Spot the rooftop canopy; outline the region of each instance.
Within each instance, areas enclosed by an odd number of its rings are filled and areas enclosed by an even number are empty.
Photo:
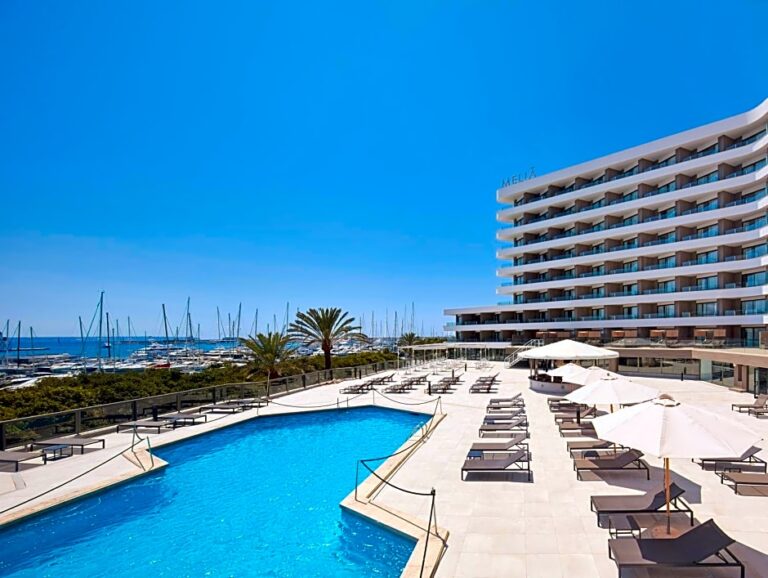
[[[532,348],[519,354],[519,357],[524,359],[543,360],[596,360],[614,358],[620,357],[618,352],[567,339],[561,341],[540,347]]]

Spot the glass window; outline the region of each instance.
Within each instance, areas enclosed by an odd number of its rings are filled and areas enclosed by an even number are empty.
[[[605,266],[604,265],[601,265],[597,266],[593,266],[592,269],[592,273],[597,275],[601,275],[604,274],[605,270]]]
[[[634,284],[630,284],[626,285],[623,286],[623,292],[626,294],[633,295],[637,295],[638,293],[638,286],[635,282]]]
[[[622,196],[622,201],[626,201],[625,202],[637,199],[638,197],[638,190],[635,190]]]
[[[674,191],[677,189],[676,184],[677,183],[673,180],[663,185],[658,187],[657,192],[659,194],[667,192]]]
[[[717,314],[717,302],[706,302],[704,303],[696,303],[696,316],[712,316]]]
[[[658,264],[659,268],[663,268],[674,267],[676,264],[676,256],[670,256],[658,258]]]
[[[676,240],[676,233],[675,231],[671,231],[666,233],[658,235],[658,240],[660,243],[664,243],[673,242]]]
[[[631,319],[636,319],[638,316],[638,306],[628,306],[623,308],[623,317]]]
[[[675,206],[674,206],[661,210],[659,210],[658,215],[660,219],[662,219],[671,218],[676,216],[676,210]]]
[[[667,304],[665,305],[657,305],[657,315],[660,317],[675,317],[675,308],[674,304]]]
[[[634,272],[638,271],[638,261],[633,261],[624,263],[622,268],[623,272]]]
[[[671,292],[675,292],[675,280],[668,280],[666,281],[661,281],[657,283],[657,287],[658,291],[662,293]]]
[[[703,264],[716,263],[718,260],[718,250],[712,250],[710,251],[697,254],[697,264]]]
[[[716,275],[706,277],[698,278],[696,284],[697,288],[703,290],[718,289],[718,279]]]
[[[742,275],[742,283],[744,286],[751,287],[768,284],[768,274],[764,271],[752,273]]]
[[[754,258],[764,256],[768,253],[768,245],[764,244],[759,245],[745,248],[742,251],[742,258],[747,259]]]
[[[702,211],[712,210],[718,208],[719,202],[717,198],[714,198],[697,204],[696,209],[697,212]]]
[[[766,314],[766,299],[758,299],[760,300],[742,301],[743,312],[745,315]]]
[[[624,226],[627,226],[636,224],[640,221],[639,220],[638,214],[636,214],[628,217],[624,218],[622,222]]]
[[[719,234],[719,224],[713,224],[708,226],[697,229],[697,235],[699,238],[715,236]]]

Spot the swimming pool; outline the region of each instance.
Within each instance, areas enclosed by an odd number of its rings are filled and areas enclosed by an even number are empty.
[[[415,544],[410,540],[340,509],[339,503],[354,487],[356,459],[384,455],[395,451],[429,416],[380,408],[359,408],[259,418],[156,450],[156,454],[170,463],[167,468],[0,530],[0,575],[21,577],[160,576],[316,576],[320,577],[399,576]]]

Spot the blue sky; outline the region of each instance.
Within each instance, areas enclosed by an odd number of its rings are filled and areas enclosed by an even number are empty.
[[[32,3],[22,0],[0,2],[0,191],[3,201],[0,235],[0,319],[34,326],[39,335],[76,334],[78,314],[89,318],[102,289],[112,316],[130,316],[139,331],[159,332],[161,302],[180,317],[187,295],[204,334],[215,334],[216,305],[231,313],[240,301],[249,320],[258,306],[263,321],[290,308],[333,305],[380,318],[413,302],[426,333],[441,328],[444,307],[495,303],[495,190],[503,178],[535,165],[538,174],[747,110],[768,96],[768,47],[764,34],[768,3],[757,0],[626,3],[606,2],[440,1],[168,1]]]

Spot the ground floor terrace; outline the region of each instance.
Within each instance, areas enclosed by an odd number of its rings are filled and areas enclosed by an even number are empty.
[[[359,395],[342,393],[342,389],[357,381],[323,385],[281,397],[282,403],[217,417],[205,423],[147,436],[155,447],[242,421],[273,414],[310,411],[319,407],[370,405],[421,411],[435,416],[414,446],[411,439],[403,446],[408,448],[395,463],[388,460],[375,471],[388,481],[387,485],[369,477],[357,497],[351,493],[344,502],[347,507],[409,535],[425,537],[424,530],[432,512],[434,533],[428,550],[426,575],[445,577],[607,578],[619,575],[608,555],[608,531],[597,526],[595,514],[589,509],[591,495],[637,494],[662,487],[661,461],[648,456],[650,479],[627,472],[609,473],[578,480],[565,445],[574,438],[561,438],[545,396],[528,390],[528,369],[508,368],[503,362],[469,362],[441,364],[410,373],[396,372],[394,383],[418,375],[426,375],[429,385],[419,384],[407,393],[385,395],[372,391]],[[93,467],[104,461],[105,450],[95,450],[41,466],[24,465],[17,474],[4,467],[0,474],[0,523],[120,480],[131,479],[153,466],[147,452],[130,453],[90,472]],[[768,577],[768,497],[735,495],[715,474],[688,460],[672,460],[672,481],[682,488],[698,522],[712,519],[738,543],[731,549],[746,565],[748,578]],[[528,418],[532,481],[517,477],[462,480],[461,469],[472,443],[490,439],[477,437],[490,398],[519,395],[523,398]],[[692,402],[729,416],[731,403],[751,403],[753,396],[704,381],[637,377],[636,382],[651,385],[683,402]],[[733,576],[733,571],[698,570],[669,573],[627,572],[624,576]],[[130,432],[103,436],[110,454],[129,449],[133,440]],[[470,393],[470,387],[479,377],[497,375],[498,381],[491,394]],[[459,379],[452,392],[439,397],[430,393],[432,385],[451,374]],[[422,558],[418,545],[405,572],[419,576]],[[753,419],[754,427],[768,438],[768,420]],[[428,494],[435,489],[435,511]],[[350,481],[354,476],[354,464],[350,464]],[[765,449],[758,455],[768,459]]]

